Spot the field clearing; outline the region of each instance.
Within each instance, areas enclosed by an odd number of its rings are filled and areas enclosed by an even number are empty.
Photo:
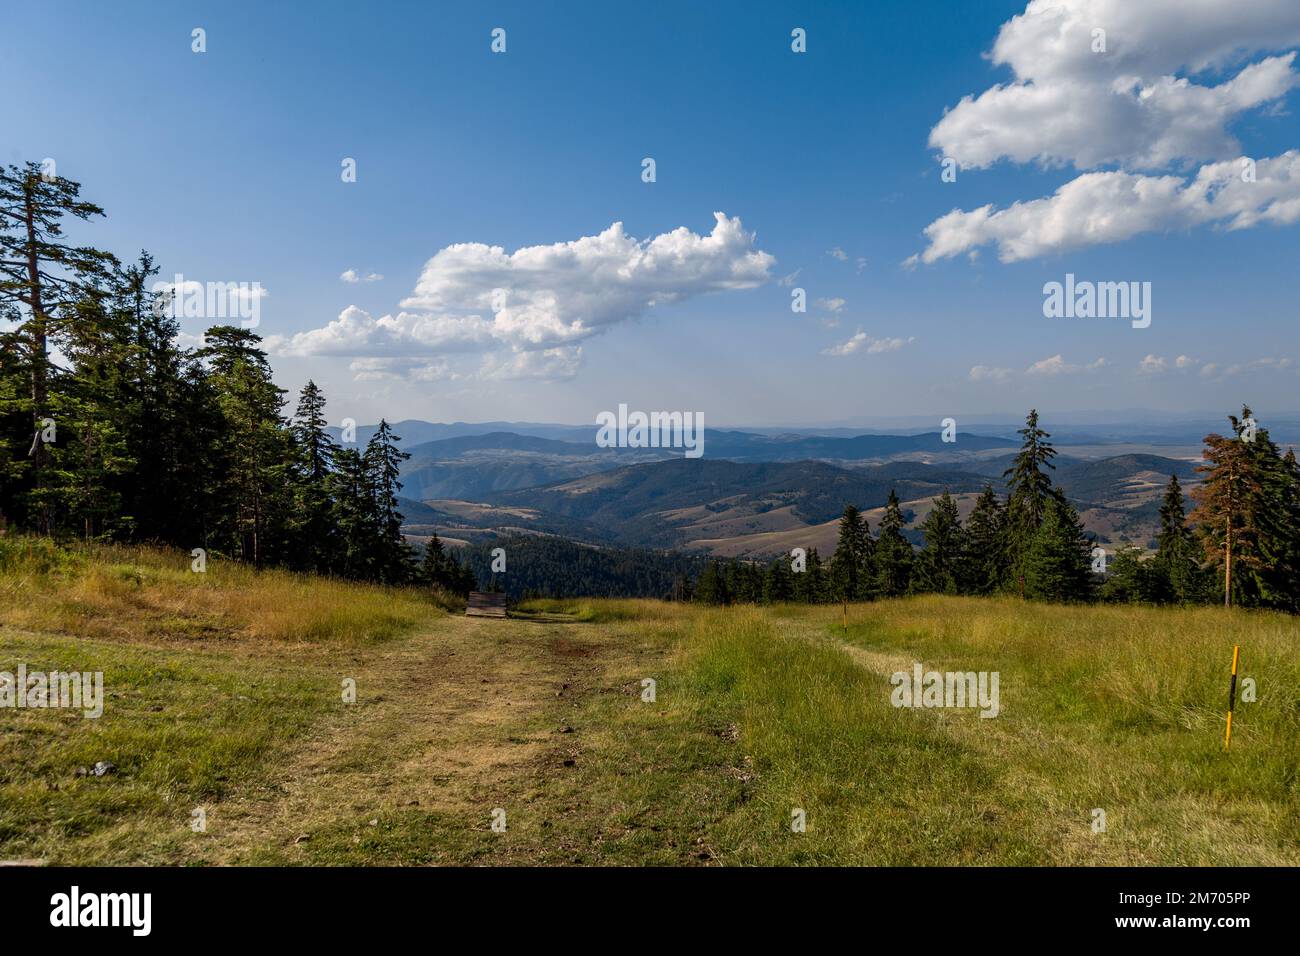
[[[1300,625],[1287,615],[1224,610],[1050,606],[1003,599],[922,597],[849,607],[846,629],[840,607],[713,608],[635,600],[536,601],[537,620],[466,619],[455,604],[423,593],[254,571],[211,559],[206,574],[193,574],[188,553],[116,548],[71,554],[34,543],[0,563],[0,669],[104,671],[106,704],[98,720],[64,710],[0,709],[0,859],[40,859],[52,864],[362,864],[1295,865],[1300,863]],[[1000,672],[1000,713],[984,720],[973,710],[895,708],[888,677],[917,663],[926,669]],[[1235,642],[1259,701],[1238,704],[1231,752],[1221,751],[1228,667]],[[102,778],[77,772],[103,759],[117,767]],[[1093,809],[1105,810],[1106,832],[1093,832]],[[807,832],[791,832],[796,808],[806,814]],[[204,833],[190,829],[196,808],[207,816]],[[497,808],[506,812],[504,833],[490,826]],[[347,679],[355,681],[356,703],[342,700]]]

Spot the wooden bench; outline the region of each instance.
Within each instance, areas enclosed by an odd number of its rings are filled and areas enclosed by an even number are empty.
[[[466,616],[474,616],[500,618],[507,618],[506,593],[479,592],[475,591],[468,594]]]

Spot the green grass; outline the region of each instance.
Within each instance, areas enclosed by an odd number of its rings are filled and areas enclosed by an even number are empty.
[[[839,865],[1300,864],[1300,628],[1292,617],[1233,610],[1047,606],[1007,599],[917,598],[850,607],[846,632],[839,607],[706,608],[637,600],[528,601],[532,620],[467,619],[425,593],[254,571],[211,559],[206,575],[191,573],[188,554],[142,549],[67,550],[20,538],[0,549],[0,666],[105,672],[106,706],[99,720],[57,710],[0,710],[0,859],[39,858],[53,863],[248,864]],[[998,671],[1001,714],[893,708],[888,675],[917,661],[928,670]],[[1238,704],[1231,752],[1221,749],[1232,645],[1242,646],[1242,676],[1256,681],[1258,702]],[[77,774],[100,759],[119,767],[105,778]],[[505,834],[488,827],[494,806],[509,812]],[[356,704],[339,699],[344,676],[357,681]],[[189,827],[195,806],[208,812],[207,833]],[[1093,808],[1106,811],[1107,832],[1092,832]],[[807,832],[791,832],[795,809],[806,813]],[[643,679],[656,680],[656,700],[642,699]]]

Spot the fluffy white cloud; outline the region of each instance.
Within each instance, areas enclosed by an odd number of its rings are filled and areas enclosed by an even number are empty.
[[[993,63],[1011,68],[1016,80],[961,99],[933,128],[929,144],[964,167],[984,168],[1003,158],[1019,163],[1070,164],[1083,170],[1112,162],[1128,168],[1158,169],[1174,162],[1226,158],[1239,149],[1225,125],[1240,113],[1277,100],[1297,83],[1292,54],[1261,58],[1216,85],[1191,79],[1262,53],[1285,51],[1300,44],[1300,4],[1283,0],[1031,0],[1025,11],[1002,26],[989,58]]]
[[[846,342],[825,349],[821,354],[833,356],[847,356],[860,351],[872,354],[895,351],[914,341],[914,336],[906,339],[895,337],[880,339],[875,339],[860,330]]]
[[[820,298],[816,300],[816,304],[825,311],[836,313],[840,312],[846,303],[845,299],[837,297],[831,298]]]
[[[1139,367],[1142,372],[1149,374],[1153,374],[1164,372],[1168,366],[1166,358],[1156,356],[1152,354],[1148,354],[1139,362]]]
[[[774,257],[754,247],[754,235],[745,231],[739,219],[716,213],[712,233],[699,236],[683,226],[645,241],[629,237],[618,221],[598,235],[545,246],[526,247],[509,254],[501,247],[472,242],[444,247],[427,262],[411,296],[400,305],[465,325],[475,336],[484,326],[499,343],[521,350],[546,349],[577,342],[657,306],[709,293],[753,288],[767,281]]]
[[[1293,150],[1261,162],[1253,177],[1243,176],[1245,159],[1227,126],[1244,112],[1279,103],[1300,81],[1294,48],[1300,44],[1300,2],[1280,0],[1031,0],[1025,11],[1002,26],[989,59],[1011,69],[1016,79],[963,99],[931,129],[930,145],[965,168],[984,168],[1000,160],[1077,168],[1120,167],[1082,174],[1049,196],[997,209],[991,205],[969,210],[955,209],[927,226],[928,247],[905,264],[926,263],[996,244],[1002,261],[1014,261],[1096,244],[1122,241],[1146,232],[1181,230],[1213,223],[1232,229],[1300,222],[1300,154]],[[1187,163],[1204,163],[1189,176]]]
[[[380,281],[385,277],[381,274],[373,272],[363,275],[353,269],[349,269],[341,273],[339,277],[341,281],[351,284],[355,284],[363,282],[368,283]]]
[[[716,212],[713,232],[701,236],[684,227],[642,241],[628,236],[617,222],[598,235],[550,245],[525,247],[508,254],[502,247],[473,243],[455,244],[438,251],[425,266],[412,294],[401,302],[402,312],[377,318],[353,305],[323,327],[267,340],[268,347],[282,354],[390,358],[404,361],[353,364],[358,375],[434,374],[423,370],[440,368],[432,359],[450,351],[489,353],[478,374],[484,377],[568,378],[577,372],[583,355],[576,343],[658,306],[705,294],[754,288],[767,281],[774,257],[754,247],[755,235],[745,231],[739,219]]]
[[[351,304],[324,327],[295,334],[287,338],[275,336],[267,339],[267,348],[280,354],[299,356],[325,355],[346,356],[394,356],[429,355],[435,352],[477,350],[495,345],[489,323],[453,317],[402,312],[375,319],[367,312]]]
[[[1249,162],[1245,157],[1203,166],[1190,181],[1176,176],[1150,176],[1117,171],[1088,173],[1063,184],[1052,196],[1018,203],[996,211],[992,204],[968,211],[956,209],[933,222],[923,231],[930,244],[918,257],[926,263],[968,252],[987,244],[996,244],[1001,261],[1010,262],[1097,244],[1117,242],[1148,232],[1179,230],[1212,223],[1234,231],[1262,224],[1287,225],[1300,222],[1300,150],[1290,150],[1279,156],[1256,161],[1252,182],[1245,175]]]

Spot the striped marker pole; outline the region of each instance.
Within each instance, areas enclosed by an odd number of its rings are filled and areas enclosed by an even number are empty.
[[[1239,646],[1234,644],[1234,649],[1231,674],[1228,708],[1224,747],[1226,752],[1230,745],[1233,713],[1235,701],[1239,656]]]

